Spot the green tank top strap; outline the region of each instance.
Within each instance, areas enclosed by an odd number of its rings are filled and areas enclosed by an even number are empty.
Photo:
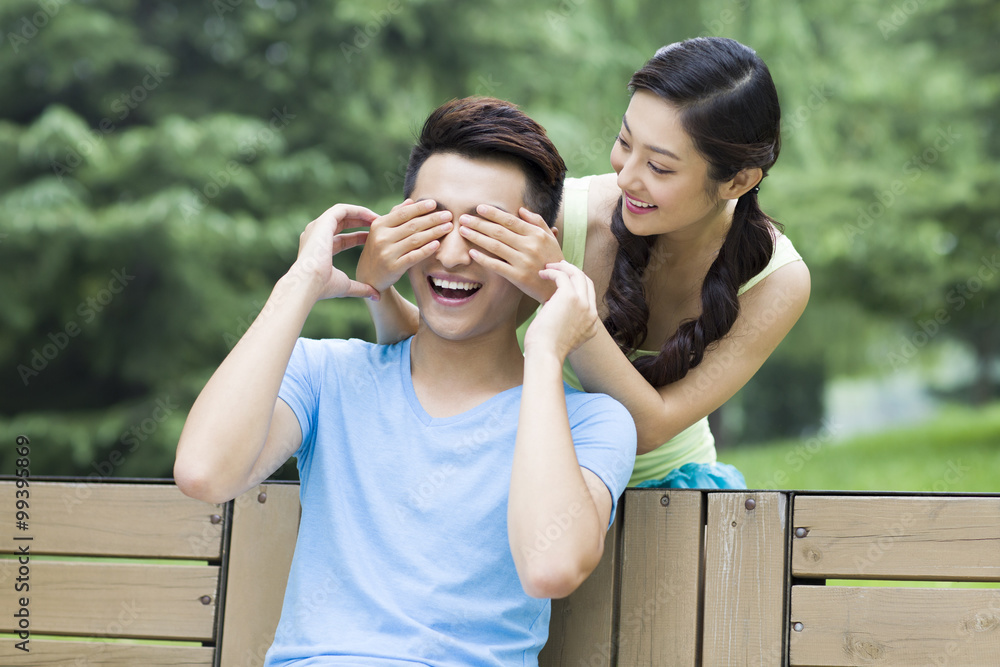
[[[771,260],[762,271],[753,277],[740,287],[737,294],[741,295],[756,285],[769,275],[783,266],[795,261],[801,261],[801,255],[797,252],[789,239],[782,234],[777,237],[773,254]]]
[[[560,231],[562,250],[565,260],[583,271],[588,220],[588,204],[590,176],[582,178],[567,178],[564,183],[563,202],[563,224]],[[563,377],[565,382],[576,389],[582,390],[581,383],[567,360],[563,368]],[[522,351],[524,346],[524,334],[537,313],[537,309],[528,319],[517,328],[517,338]]]
[[[563,225],[561,230],[563,255],[566,261],[583,270],[587,234],[589,188],[591,177],[569,178],[564,181],[563,207]]]

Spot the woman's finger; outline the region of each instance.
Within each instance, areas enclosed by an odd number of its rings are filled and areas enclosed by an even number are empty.
[[[435,201],[430,199],[426,199],[407,204],[405,202],[393,208],[389,213],[382,217],[382,226],[392,228],[402,225],[414,219],[434,211],[437,205]]]
[[[513,264],[516,259],[520,256],[520,251],[516,248],[479,231],[465,225],[461,225],[459,231],[462,236],[469,242],[474,244],[483,250],[495,255],[509,264]]]
[[[516,284],[517,278],[514,268],[507,262],[497,258],[488,255],[475,249],[469,249],[469,255],[476,263],[510,281]]]
[[[516,215],[510,213],[488,204],[479,204],[476,209],[476,213],[484,219],[495,223],[517,234],[522,235],[529,232],[531,225]]]
[[[404,273],[418,263],[432,256],[437,250],[441,242],[435,239],[421,245],[415,249],[400,256],[398,261],[399,265],[398,267]]]
[[[524,207],[521,207],[518,212],[521,219],[535,226],[551,232],[552,229],[542,216]]]

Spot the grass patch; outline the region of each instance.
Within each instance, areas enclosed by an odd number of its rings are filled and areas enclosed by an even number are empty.
[[[980,408],[948,406],[927,422],[904,428],[836,440],[836,423],[812,438],[722,450],[719,459],[742,470],[750,489],[802,489],[880,491],[1000,492],[1000,402]]]

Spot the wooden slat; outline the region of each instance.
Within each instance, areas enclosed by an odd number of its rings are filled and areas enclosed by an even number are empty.
[[[793,574],[800,577],[819,578],[849,578],[1000,581],[1000,498],[974,498],[919,496],[912,497],[796,496],[793,511],[793,528],[803,528],[808,531],[805,537],[793,539]]]
[[[622,548],[621,605],[619,636],[619,665],[669,665],[679,667],[696,667],[698,654],[701,552],[703,531],[701,492],[692,490],[651,490],[628,490]]]
[[[611,666],[614,636],[615,579],[618,566],[616,548],[622,517],[620,504],[616,519],[607,532],[602,560],[584,583],[567,598],[552,601],[549,638],[539,656],[539,667]]]
[[[271,645],[280,616],[287,579],[297,535],[299,519],[299,485],[264,484],[234,500],[234,506],[221,653],[221,665],[261,666],[267,650]]]
[[[186,497],[172,484],[127,484],[31,482],[29,488],[29,529],[20,534],[32,536],[32,554],[111,556],[169,558],[218,559],[221,553],[222,523],[211,523],[212,515],[222,515],[221,507]],[[14,482],[0,482],[0,507],[14,508],[16,490]],[[10,540],[4,540],[0,545],[0,552],[11,553],[14,549]]]
[[[787,498],[785,494],[770,492],[710,492],[708,496],[704,607],[703,665],[715,667],[741,666],[768,667],[782,664],[783,645]],[[747,499],[754,500],[753,509],[747,509]]]
[[[97,563],[33,560],[30,564],[29,609],[32,633],[69,635],[196,640],[210,640],[214,638],[215,602],[219,570],[218,566],[140,564],[136,563]],[[0,632],[15,632],[15,620],[11,612],[0,615]],[[210,596],[209,605],[200,601],[201,596]],[[17,600],[10,594],[11,603]]]
[[[833,667],[864,665],[911,667],[915,665],[946,665],[950,667],[980,667],[1000,664],[1000,589],[942,589],[817,586],[792,586],[791,622],[802,624],[801,632],[793,632],[795,641],[791,642],[791,665],[802,667],[819,665]]]
[[[18,640],[1,639],[0,644],[0,653],[3,657],[2,664],[11,667],[61,667],[83,665],[92,667],[211,667],[215,651],[212,647],[135,645],[31,639],[28,645],[30,652],[26,653],[13,647]]]

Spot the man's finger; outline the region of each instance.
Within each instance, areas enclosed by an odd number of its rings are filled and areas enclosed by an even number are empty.
[[[337,254],[341,251],[349,248],[364,244],[369,234],[369,231],[360,231],[358,232],[345,233],[335,235],[333,239],[333,255]]]
[[[348,288],[344,295],[346,297],[355,297],[366,298],[374,300],[378,300],[380,295],[375,288],[365,283],[362,283],[355,280],[350,280]]]
[[[355,226],[368,226],[380,216],[366,207],[350,204],[338,203],[326,210],[319,218],[332,218],[338,227]],[[344,223],[351,223],[350,225]]]
[[[543,269],[539,273],[540,276],[546,279],[553,280],[556,284],[557,293],[562,288],[571,285],[569,276],[557,266],[549,265],[550,268]]]

